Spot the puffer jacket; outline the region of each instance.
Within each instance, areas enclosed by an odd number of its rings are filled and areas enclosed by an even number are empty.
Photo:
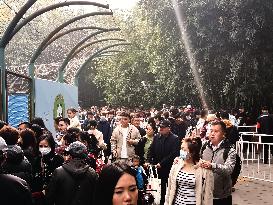
[[[97,178],[97,175],[93,169],[86,165],[84,161],[80,159],[73,159],[71,160],[55,170],[53,174],[50,182],[46,190],[45,194],[46,200],[46,204],[51,205],[55,204],[56,205],[60,205],[67,204],[65,205],[75,204],[79,205],[92,204]]]
[[[213,162],[212,163],[212,169],[214,177],[214,195],[213,193],[214,198],[223,199],[221,198],[226,198],[231,195],[232,183],[231,175],[235,166],[236,160],[236,152],[234,148],[230,148],[230,143],[226,140],[224,140],[220,145],[219,147],[214,150],[213,151],[212,144],[208,143],[202,154],[201,158],[204,160]],[[229,149],[230,149],[226,160],[223,159],[224,150],[228,148]]]
[[[213,193],[214,183],[213,174],[211,170],[205,169],[200,167],[199,168],[197,164],[195,167],[194,165],[196,182],[195,184],[196,198],[196,205],[212,205],[213,203]],[[165,201],[164,205],[173,205],[175,197],[175,195],[177,192],[177,184],[176,180],[179,172],[184,166],[184,162],[181,158],[176,158],[175,160],[176,162],[172,167],[170,172],[168,181],[168,185],[165,197]]]

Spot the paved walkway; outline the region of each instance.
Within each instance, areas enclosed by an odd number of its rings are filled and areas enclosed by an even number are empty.
[[[233,197],[233,205],[268,205],[273,204],[273,183],[269,182],[255,180],[251,180],[247,178],[243,178],[241,177],[235,186],[236,190],[232,195]]]

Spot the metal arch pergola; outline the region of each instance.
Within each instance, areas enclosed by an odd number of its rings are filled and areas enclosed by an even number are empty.
[[[111,48],[118,46],[127,45],[131,45],[131,43],[115,43],[117,44],[113,44],[102,48],[97,51],[90,56],[81,66],[78,70],[75,76],[75,78],[74,82],[77,87],[78,85],[78,79],[81,72],[86,66],[89,63],[95,58],[101,54],[103,53],[107,53],[107,51],[110,47]]]
[[[1,88],[1,111],[0,115],[2,120],[7,121],[7,101],[6,80],[6,76],[5,53],[5,49],[8,44],[19,30],[28,23],[35,18],[41,15],[46,12],[53,10],[57,8],[63,7],[71,5],[90,5],[99,7],[109,9],[109,5],[100,4],[95,2],[79,1],[75,1],[59,3],[48,6],[35,12],[26,18],[20,23],[19,22],[30,8],[38,0],[28,0],[21,8],[16,14],[12,20],[9,24],[2,37],[0,41],[0,54]],[[74,18],[73,22],[89,16],[102,15],[112,15],[112,12],[94,12],[92,13],[86,14],[79,17]],[[48,41],[53,39],[52,38],[54,35],[47,39],[49,40],[39,49],[43,50],[48,44],[49,46]],[[32,103],[34,103],[34,99],[32,99]],[[34,112],[34,107],[31,106]],[[40,55],[36,56],[36,59]],[[31,114],[33,117],[33,111]],[[51,44],[54,40],[50,42]]]

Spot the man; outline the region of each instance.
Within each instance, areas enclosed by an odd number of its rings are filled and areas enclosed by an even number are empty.
[[[18,177],[8,174],[3,174],[3,171],[2,166],[6,160],[6,154],[5,150],[7,147],[7,145],[5,141],[1,136],[0,139],[0,186],[1,200],[1,204],[6,205],[15,205],[19,204],[24,205],[31,205],[32,201],[30,189],[27,183],[22,179]]]
[[[146,134],[145,128],[144,130],[140,125],[140,120],[141,122],[139,114],[135,114],[137,115],[133,116],[132,120],[132,124],[137,128],[139,132],[141,137],[138,144],[135,146],[135,150],[136,156],[137,154],[140,158],[140,164],[142,165],[144,162],[144,147],[147,140],[147,139],[144,138],[144,137]]]
[[[67,118],[61,118],[57,120],[59,121],[57,123],[58,127],[58,132],[56,133],[56,137],[54,139],[57,144],[57,145],[61,145],[62,143],[62,139],[63,137],[67,132],[68,127],[70,123],[70,120]]]
[[[171,132],[171,125],[170,121],[166,120],[164,120],[160,122],[159,127],[160,127],[159,132],[154,138],[152,143],[150,147],[150,151],[148,154],[148,162],[154,165],[155,165],[158,170],[159,177],[161,180],[161,199],[160,204],[163,205],[165,200],[166,188],[166,186],[171,168],[175,157],[179,156],[180,145],[179,138]]]
[[[236,160],[236,154],[235,149],[231,147],[230,143],[225,139],[226,126],[224,122],[220,121],[215,121],[211,123],[211,131],[209,137],[209,143],[206,143],[204,148],[202,148],[202,156],[201,156],[203,160],[200,162],[200,166],[208,169],[212,169],[214,176],[214,191],[213,195],[214,199],[213,201],[213,205],[232,205],[232,182],[231,175],[235,166]],[[224,157],[225,149],[229,149],[225,160]]]
[[[181,143],[183,138],[184,138],[186,134],[187,126],[185,122],[183,120],[180,113],[177,113],[174,117],[174,123],[172,124],[171,129],[174,134],[178,136],[180,143]]]
[[[110,157],[111,151],[111,147],[110,140],[112,132],[112,128],[111,128],[110,124],[106,118],[105,115],[102,115],[100,118],[100,122],[99,120],[97,128],[101,133],[102,131],[103,137],[103,139],[106,144],[107,148],[108,149],[104,150],[104,155],[107,159],[109,155]]]
[[[45,191],[46,204],[51,205],[75,204],[82,205],[89,204],[93,204],[93,196],[95,189],[97,178],[96,172],[83,161],[87,156],[88,153],[87,148],[83,143],[77,141],[72,143],[71,143],[67,149],[69,156],[69,161],[60,167],[55,170],[53,174],[50,182]]]
[[[31,123],[27,122],[21,122],[18,126],[18,130],[19,134],[21,131],[27,129],[25,128],[30,128],[31,127]]]
[[[82,127],[83,130],[87,131],[88,130],[89,122],[92,120],[96,120],[95,115],[95,113],[91,111],[88,111],[87,113],[87,117],[84,121]]]
[[[264,106],[262,109],[262,114],[258,117],[257,122],[257,130],[259,134],[262,134],[273,135],[273,116],[269,114],[269,111],[267,106]],[[267,164],[268,164],[268,155],[269,148],[270,146],[268,144],[264,144],[264,163]],[[262,139],[262,143],[272,143],[273,141],[273,140],[272,136],[263,136]],[[273,153],[272,148],[271,146],[271,153]]]
[[[111,142],[111,147],[113,158],[125,161],[129,163],[129,165],[131,165],[130,163],[132,158],[135,154],[135,147],[138,143],[141,137],[139,132],[137,128],[134,126],[129,124],[130,120],[130,116],[129,113],[123,112],[120,115],[120,125],[117,126],[114,130],[112,134],[110,142]]]

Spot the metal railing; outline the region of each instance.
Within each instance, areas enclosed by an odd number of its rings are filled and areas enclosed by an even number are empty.
[[[253,136],[259,136],[258,141],[243,141],[242,139],[237,142],[236,146],[236,150],[242,161],[242,166],[241,175],[242,177],[246,177],[252,179],[260,180],[269,182],[273,182],[273,174],[272,157],[271,153],[273,153],[273,143],[263,143],[261,142],[263,137],[273,137],[273,135],[255,134],[250,135]],[[252,139],[255,140],[255,138]]]

